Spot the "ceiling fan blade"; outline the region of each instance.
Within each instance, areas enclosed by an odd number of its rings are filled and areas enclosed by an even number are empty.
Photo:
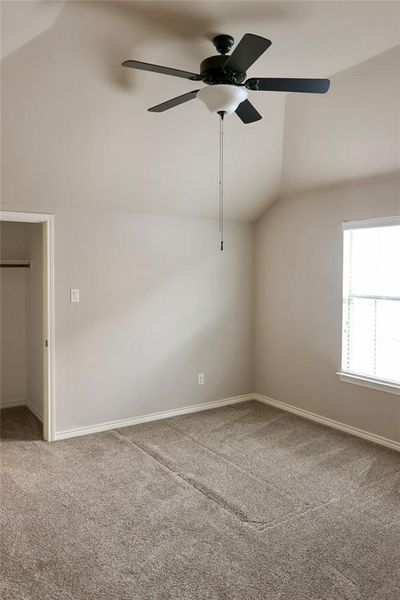
[[[225,63],[224,67],[232,71],[237,72],[245,73],[250,66],[268,49],[271,44],[270,40],[254,34],[246,33],[236,47]]]
[[[235,112],[239,117],[242,121],[242,122],[246,124],[254,122],[262,119],[262,117],[248,99],[240,103]]]
[[[250,90],[257,91],[278,91],[289,92],[312,93],[322,94],[328,92],[330,85],[330,79],[313,79],[291,78],[250,78],[245,83],[245,87]]]
[[[131,68],[141,70],[159,73],[172,76],[181,77],[186,79],[198,81],[203,78],[198,74],[177,69],[151,64],[133,60],[127,60],[122,63],[122,66]]]
[[[152,107],[147,110],[153,112],[163,112],[172,108],[195,98],[199,90],[194,90],[174,98]]]

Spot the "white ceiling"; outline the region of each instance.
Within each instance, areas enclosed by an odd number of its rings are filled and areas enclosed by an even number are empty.
[[[121,61],[130,58],[196,71],[202,59],[214,53],[210,38],[217,33],[231,33],[237,41],[247,31],[272,39],[272,46],[251,69],[249,76],[325,77],[346,69],[399,44],[399,4],[395,2],[253,2],[249,1],[193,2],[113,2],[97,1],[36,2],[2,2],[3,60],[3,153],[5,189],[17,202],[71,207],[106,208],[181,215],[215,217],[217,210],[218,122],[197,100],[162,114],[147,113],[147,107],[195,88],[195,84],[186,80],[120,68]],[[251,99],[264,117],[262,121],[245,127],[235,115],[226,120],[225,182],[226,214],[231,218],[254,219],[278,196],[281,175],[285,96],[277,93],[253,93]]]

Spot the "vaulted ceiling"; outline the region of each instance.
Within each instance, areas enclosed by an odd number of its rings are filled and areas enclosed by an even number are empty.
[[[272,46],[249,71],[250,76],[329,77],[399,44],[399,6],[397,2],[255,2],[249,1],[193,2],[67,1],[37,1],[2,2],[2,44],[4,201],[11,195],[14,202],[24,206],[98,208],[193,216],[215,217],[217,212],[218,122],[197,100],[162,114],[147,113],[147,107],[197,87],[187,80],[120,68],[121,61],[130,58],[196,71],[202,59],[215,53],[210,40],[216,33],[230,33],[238,40],[247,31],[272,39]],[[247,127],[234,115],[226,121],[225,180],[227,217],[254,220],[277,196],[280,190],[284,131],[285,95],[278,93],[253,93],[252,100],[264,119]],[[320,96],[313,102],[324,103],[326,96]]]
[[[65,0],[45,0],[15,1],[1,1],[1,57],[3,58],[29,42],[50,28],[56,21],[65,3]]]

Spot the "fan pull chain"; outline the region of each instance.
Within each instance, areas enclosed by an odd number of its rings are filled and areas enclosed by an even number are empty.
[[[223,251],[224,247],[224,184],[223,180],[224,174],[223,167],[224,169],[224,158],[223,149],[224,137],[223,139],[224,131],[223,125],[224,121],[224,114],[226,114],[222,111],[218,114],[220,115],[219,134],[219,221],[220,243],[220,250]]]

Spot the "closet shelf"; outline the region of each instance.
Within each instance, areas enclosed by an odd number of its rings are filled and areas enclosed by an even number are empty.
[[[27,259],[21,260],[13,260],[3,259],[1,260],[0,261],[0,267],[3,268],[31,268],[31,261]]]

